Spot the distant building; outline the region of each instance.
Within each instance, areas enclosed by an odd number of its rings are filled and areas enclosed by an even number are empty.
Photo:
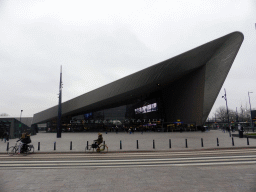
[[[17,138],[19,138],[22,132],[27,131],[33,135],[36,134],[37,130],[35,129],[36,126],[33,128],[31,128],[32,122],[33,117],[22,117],[20,122],[20,117],[8,117],[4,116],[6,117],[0,117],[0,137],[2,136],[4,132],[8,132],[9,134],[10,139]]]
[[[62,104],[62,122],[64,131],[85,130],[101,130],[108,129],[114,126],[121,128],[130,127],[138,128],[149,127],[161,127],[166,130],[170,125],[202,126],[205,122],[224,82],[242,43],[244,38],[242,33],[238,32],[234,32],[212,41],[186,52],[167,60],[154,65],[111,83],[67,101]],[[33,124],[47,123],[47,127],[49,131],[55,131],[58,113],[58,105],[33,115]]]

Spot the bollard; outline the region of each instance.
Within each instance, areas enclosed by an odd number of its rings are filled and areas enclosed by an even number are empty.
[[[105,150],[105,141],[103,141],[103,150]]]
[[[6,151],[9,151],[9,142],[7,142],[7,147]]]
[[[203,145],[203,138],[201,138],[201,147],[205,147]]]
[[[234,140],[232,136],[232,146],[234,146]]]
[[[38,151],[40,151],[40,142],[38,142]]]
[[[155,149],[155,141],[153,139],[153,149]]]
[[[56,142],[54,142],[54,150],[56,150]]]
[[[88,140],[87,143],[86,149],[88,150]]]
[[[120,139],[120,149],[122,149],[122,141]]]
[[[70,143],[70,150],[72,150],[72,140]]]
[[[247,136],[247,145],[249,145],[249,138]]]
[[[138,140],[137,141],[137,149],[139,149]]]
[[[169,139],[169,148],[171,148],[171,139]]]
[[[187,139],[185,139],[185,147],[188,148],[187,141]]]
[[[217,146],[219,146],[219,141],[217,137]]]

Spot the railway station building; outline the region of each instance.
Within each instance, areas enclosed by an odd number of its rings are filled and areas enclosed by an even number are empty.
[[[94,90],[62,103],[62,125],[63,131],[98,131],[111,130],[113,127],[121,129],[129,128],[146,129],[152,128],[167,131],[182,126],[185,128],[195,128],[204,124],[232,65],[239,50],[244,38],[242,33],[238,32],[233,32],[181,54],[108,84]],[[48,131],[53,131],[57,129],[58,107],[57,105],[38,113],[34,114],[32,124],[35,125],[45,123]]]

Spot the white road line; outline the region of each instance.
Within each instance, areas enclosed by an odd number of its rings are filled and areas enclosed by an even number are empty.
[[[0,164],[0,167],[8,167],[27,166],[85,166],[89,167],[94,166],[107,166],[116,165],[114,166],[121,165],[138,165],[157,164],[179,164],[190,163],[190,164],[194,163],[198,163],[221,162],[233,162],[238,161],[236,162],[254,161],[256,164],[256,157],[254,158],[248,158],[222,159],[203,159],[197,160],[199,159],[193,160],[182,160],[178,161],[176,160],[172,160],[158,161],[160,160],[154,161],[134,161],[130,162],[126,161],[116,162],[118,161],[106,162],[75,162],[77,161],[71,162],[47,162],[49,163],[44,162],[40,162],[30,163],[31,162],[21,163],[22,162],[12,163]]]
[[[198,151],[190,152],[160,152],[154,153],[156,152],[148,153],[142,153],[138,154],[128,153],[117,153],[119,154],[113,153],[110,155],[105,156],[106,153],[104,154],[91,155],[87,153],[81,154],[82,155],[74,154],[31,154],[28,156],[12,156],[16,158],[18,158],[16,157],[29,158],[39,158],[40,155],[40,158],[54,158],[71,157],[75,158],[76,157],[80,157],[93,158],[93,157],[97,158],[102,157],[100,158],[117,157],[132,157],[145,156],[143,157],[152,156],[166,156],[185,155],[196,155],[215,154],[232,154],[243,153],[256,152],[256,150],[252,150],[244,149],[242,150],[229,150],[223,151],[225,150],[204,151],[196,152]],[[7,155],[1,156],[0,155],[0,159],[10,157],[10,156],[6,154]],[[42,155],[46,155],[46,157],[41,157]],[[49,156],[54,156],[52,157]]]
[[[4,164],[9,163],[7,164],[24,163],[74,163],[72,162],[81,163],[88,163],[95,162],[99,163],[104,162],[137,162],[158,161],[169,161],[188,160],[199,160],[218,159],[231,159],[231,160],[240,158],[256,158],[256,155],[248,155],[246,156],[226,156],[208,157],[199,157],[173,158],[155,159],[115,159],[107,160],[109,159],[103,160],[97,160],[99,159],[93,160],[88,160],[78,161],[80,160],[64,161],[66,160],[61,161],[55,160],[57,161],[46,161],[42,160],[34,161],[14,161],[16,160],[8,161],[0,161],[0,164]]]
[[[256,164],[256,162],[254,161],[246,161],[244,162],[227,162],[209,163],[196,163],[178,164],[163,164],[145,165],[129,165],[111,166],[99,166],[101,165],[93,166],[74,166],[70,167],[62,166],[55,167],[57,166],[49,167],[31,167],[27,166],[23,167],[4,167],[0,169],[72,169],[91,168],[124,168],[149,167],[171,167],[180,166],[178,167],[187,166],[204,166],[229,165],[241,165],[252,164]]]

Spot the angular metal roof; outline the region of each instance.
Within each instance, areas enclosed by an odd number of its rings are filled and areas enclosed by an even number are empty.
[[[118,80],[94,90],[62,103],[62,116],[66,116],[72,114],[79,114],[80,112],[93,111],[109,107],[117,107],[126,101],[145,93],[153,92],[159,89],[158,83],[163,87],[180,78],[194,71],[203,66],[206,66],[205,75],[205,80],[203,108],[203,122],[205,121],[212,107],[229,71],[243,40],[243,34],[239,32],[234,32],[229,34],[193,49],[167,60],[154,65]],[[52,119],[57,118],[58,112],[58,105],[35,114],[34,115],[32,124],[39,123],[43,123]]]

